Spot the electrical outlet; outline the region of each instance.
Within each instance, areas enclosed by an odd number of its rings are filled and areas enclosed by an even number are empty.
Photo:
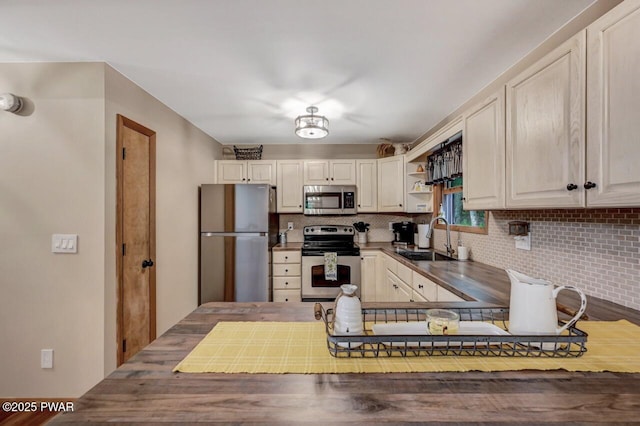
[[[288,222],[287,227],[287,228],[289,231],[294,229],[294,225],[293,222]]]
[[[393,223],[395,222],[388,222],[388,229],[391,231],[393,231]]]
[[[518,249],[530,251],[531,249],[531,232],[528,232],[528,235],[524,236],[518,236],[514,237],[515,241],[515,248]]]
[[[41,368],[45,369],[49,369],[53,368],[53,349],[42,349],[41,352]]]

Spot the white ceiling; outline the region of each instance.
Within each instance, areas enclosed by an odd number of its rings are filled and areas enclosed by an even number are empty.
[[[588,0],[127,0],[0,0],[0,62],[45,61],[105,61],[222,144],[310,143],[293,134],[293,119],[315,104],[330,121],[330,134],[322,143],[379,143],[379,137],[408,142],[415,140],[594,1]],[[2,87],[0,92],[11,91],[11,87]]]

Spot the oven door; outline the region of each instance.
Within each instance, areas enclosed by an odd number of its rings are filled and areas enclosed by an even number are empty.
[[[343,284],[354,284],[358,286],[357,296],[360,296],[360,256],[338,256],[337,263],[337,280],[325,280],[325,268],[324,255],[306,255],[302,257],[302,299],[335,299],[340,292],[340,286]]]

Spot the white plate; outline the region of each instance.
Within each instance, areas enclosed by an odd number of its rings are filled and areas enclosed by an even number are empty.
[[[409,322],[405,323],[394,323],[374,324],[371,329],[375,335],[423,335],[425,336],[430,334],[427,327],[426,322]],[[501,336],[510,335],[508,332],[493,324],[476,321],[460,321],[457,335],[476,335]],[[457,346],[461,342],[450,341],[449,343],[445,342],[434,342],[434,346],[444,346],[448,345]],[[491,344],[491,342],[462,342],[464,346],[482,345]],[[404,346],[404,342],[393,342],[393,346]],[[408,342],[408,346],[418,346],[419,342]]]

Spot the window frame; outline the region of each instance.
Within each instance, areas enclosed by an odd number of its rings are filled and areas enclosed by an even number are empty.
[[[433,217],[437,216],[439,212],[439,207],[443,200],[443,195],[458,192],[463,192],[463,187],[464,185],[453,188],[444,188],[444,183],[439,183],[432,186],[433,194],[434,210]],[[459,232],[476,234],[487,235],[488,233],[489,219],[489,210],[484,210],[485,223],[483,227],[479,227],[451,224],[450,226],[450,230]],[[438,221],[434,226],[435,229],[445,229],[446,225]]]

